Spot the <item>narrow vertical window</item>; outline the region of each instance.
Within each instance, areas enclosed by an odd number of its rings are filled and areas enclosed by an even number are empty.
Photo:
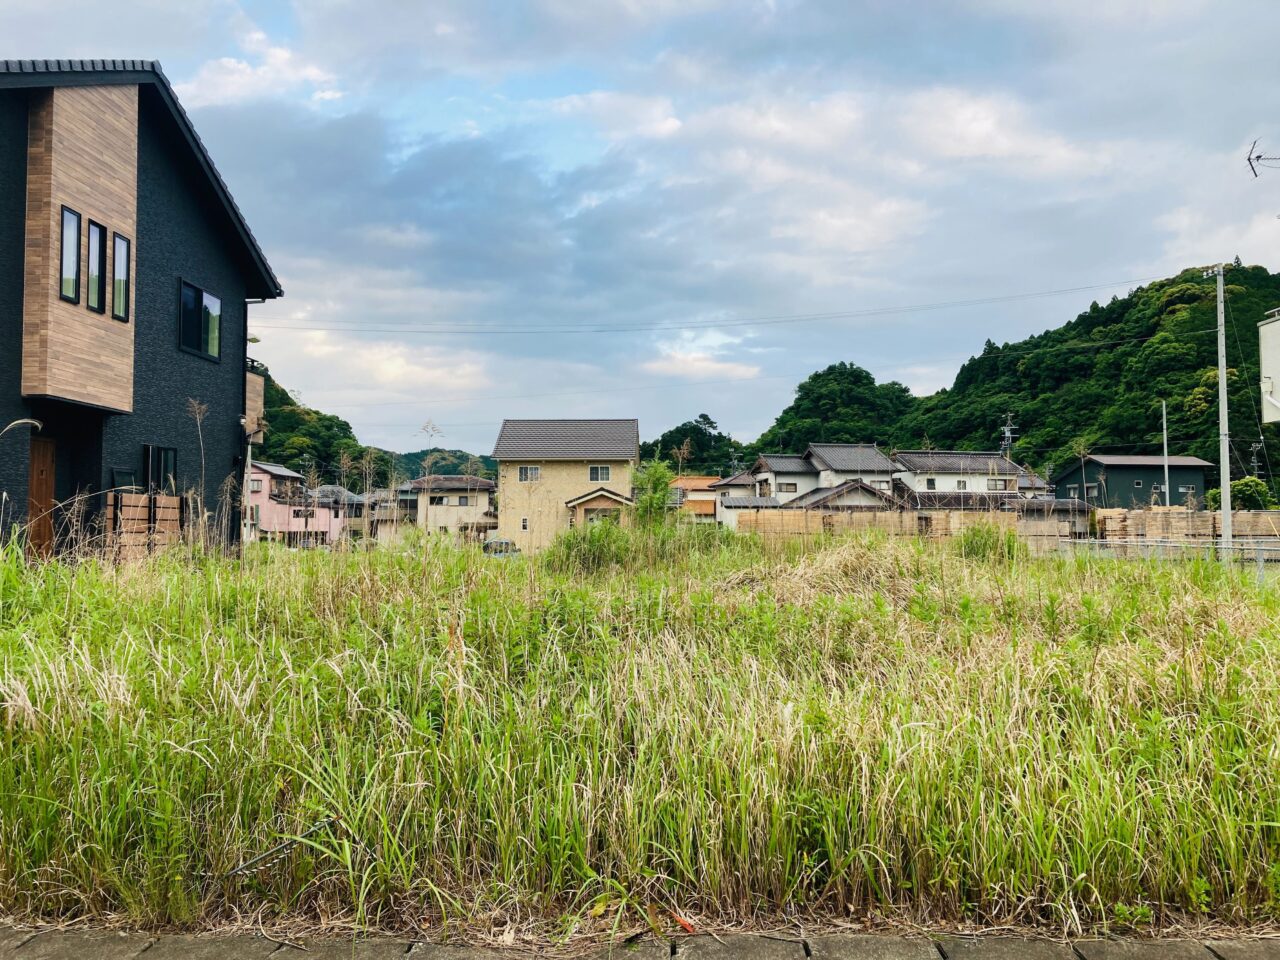
[[[130,284],[130,240],[118,234],[113,234],[113,250],[112,317],[122,321],[128,321],[130,314],[131,291]]]
[[[90,310],[100,313],[105,313],[106,289],[106,228],[90,219],[88,226],[87,284],[86,305]]]
[[[180,288],[180,344],[184,349],[215,360],[220,358],[221,298],[182,281]]]
[[[80,297],[80,249],[81,219],[80,214],[64,206],[62,210],[60,265],[60,283],[59,294],[61,299],[78,304]]]

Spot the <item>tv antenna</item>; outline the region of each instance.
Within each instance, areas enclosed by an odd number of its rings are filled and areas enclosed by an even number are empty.
[[[1258,141],[1256,138],[1249,150],[1246,158],[1250,169],[1255,178],[1259,177],[1258,167],[1264,167],[1276,168],[1280,166],[1280,156],[1267,156],[1257,150]]]

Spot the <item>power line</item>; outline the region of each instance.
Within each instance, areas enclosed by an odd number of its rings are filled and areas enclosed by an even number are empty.
[[[475,321],[463,326],[431,326],[438,321],[425,320],[407,321],[399,326],[367,327],[355,323],[339,326],[314,326],[303,324],[277,324],[253,322],[253,329],[371,333],[458,334],[490,333],[507,335],[561,333],[608,333],[684,331],[744,326],[759,326],[887,316],[1021,301],[1145,283],[1162,278],[1148,277],[1067,288],[880,308],[819,313],[765,316],[692,322],[633,325],[601,325],[600,321],[585,320],[581,325],[529,326],[506,329],[491,326],[489,321]],[[442,324],[455,321],[439,321]]]
[[[725,384],[783,379],[793,380],[810,376],[815,370],[783,374],[714,380],[687,381],[679,386],[668,383],[635,387],[612,388],[586,391],[553,392],[513,395],[480,395],[460,397],[427,398],[399,401],[332,403],[326,405],[333,408],[359,408],[473,402],[502,399],[536,399],[567,396],[580,396],[629,392],[664,391],[684,387]],[[1058,344],[1050,344],[1021,350],[1001,349],[999,354],[986,356],[982,354],[964,356],[936,357],[931,360],[971,360],[994,359],[1010,356],[1020,356],[1066,349],[1086,349],[1149,341],[1165,330],[1148,335],[1104,341],[1077,341]],[[1181,332],[1177,336],[1190,336],[1215,332],[1215,327]]]

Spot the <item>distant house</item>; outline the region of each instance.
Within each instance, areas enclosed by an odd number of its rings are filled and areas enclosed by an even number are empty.
[[[817,443],[809,445],[803,457],[818,470],[818,488],[834,488],[854,479],[860,481],[872,489],[887,493],[893,489],[893,477],[900,467],[875,444],[850,444]]]
[[[537,550],[550,544],[555,537],[572,526],[589,524],[605,518],[625,521],[627,507],[632,505],[632,475],[639,461],[639,421],[632,419],[559,419],[551,420],[504,420],[492,456],[499,461],[498,497],[499,503],[497,537],[511,540],[523,551]]]
[[[1020,466],[1017,486],[1019,494],[1025,497],[1031,497],[1042,498],[1048,496],[1050,492],[1050,484],[1029,466],[1024,464]]]
[[[917,494],[943,493],[1017,495],[1020,468],[1000,452],[930,450],[896,451],[894,458],[900,466],[899,478]],[[954,498],[959,502],[966,498]]]
[[[750,468],[733,475],[715,481],[708,486],[716,498],[715,520],[721,525],[736,529],[737,514],[732,507],[726,507],[727,501],[755,496],[756,484]]]
[[[717,517],[722,526],[737,530],[739,516],[745,511],[754,511],[762,509],[778,509],[781,505],[775,497],[769,496],[743,495],[725,497],[717,501]]]
[[[1133,508],[1165,503],[1164,482],[1165,457],[1158,455],[1115,455],[1097,454],[1084,457],[1084,462],[1074,458],[1055,473],[1053,479],[1057,494],[1063,497],[1083,500],[1095,508]],[[1205,491],[1205,470],[1213,465],[1195,456],[1172,456],[1168,457],[1170,490],[1169,505],[1196,507],[1202,503]]]
[[[789,454],[761,454],[751,469],[757,496],[776,498],[780,505],[819,486],[819,469],[812,461],[804,456]]]
[[[700,523],[716,523],[717,491],[712,486],[721,479],[714,476],[683,476],[673,479],[671,486],[680,518]]]
[[[463,475],[432,475],[418,478],[400,487],[398,492],[402,503],[412,503],[411,516],[419,527],[429,533],[447,533],[470,539],[484,539],[485,535],[497,527],[497,520],[493,502],[496,485],[492,479]]]
[[[302,475],[278,464],[252,461],[249,472],[247,501],[248,513],[245,525],[247,538],[281,542],[291,546],[310,546],[331,544],[341,536],[345,520],[345,510],[336,500],[330,499],[321,504],[313,493],[307,490]]]

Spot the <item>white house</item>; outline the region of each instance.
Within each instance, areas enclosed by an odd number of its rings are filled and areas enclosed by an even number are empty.
[[[803,456],[784,454],[762,454],[750,470],[756,485],[756,495],[767,498],[772,497],[782,504],[819,486],[819,470],[810,460]]]
[[[859,480],[874,489],[889,493],[893,488],[893,478],[900,468],[895,462],[874,444],[850,444],[817,443],[810,444],[803,456],[818,472],[818,488],[832,488],[852,480]]]
[[[896,475],[916,493],[950,493],[1017,494],[1020,469],[1016,464],[998,452],[923,450],[919,451],[899,451],[894,455],[901,471]]]

